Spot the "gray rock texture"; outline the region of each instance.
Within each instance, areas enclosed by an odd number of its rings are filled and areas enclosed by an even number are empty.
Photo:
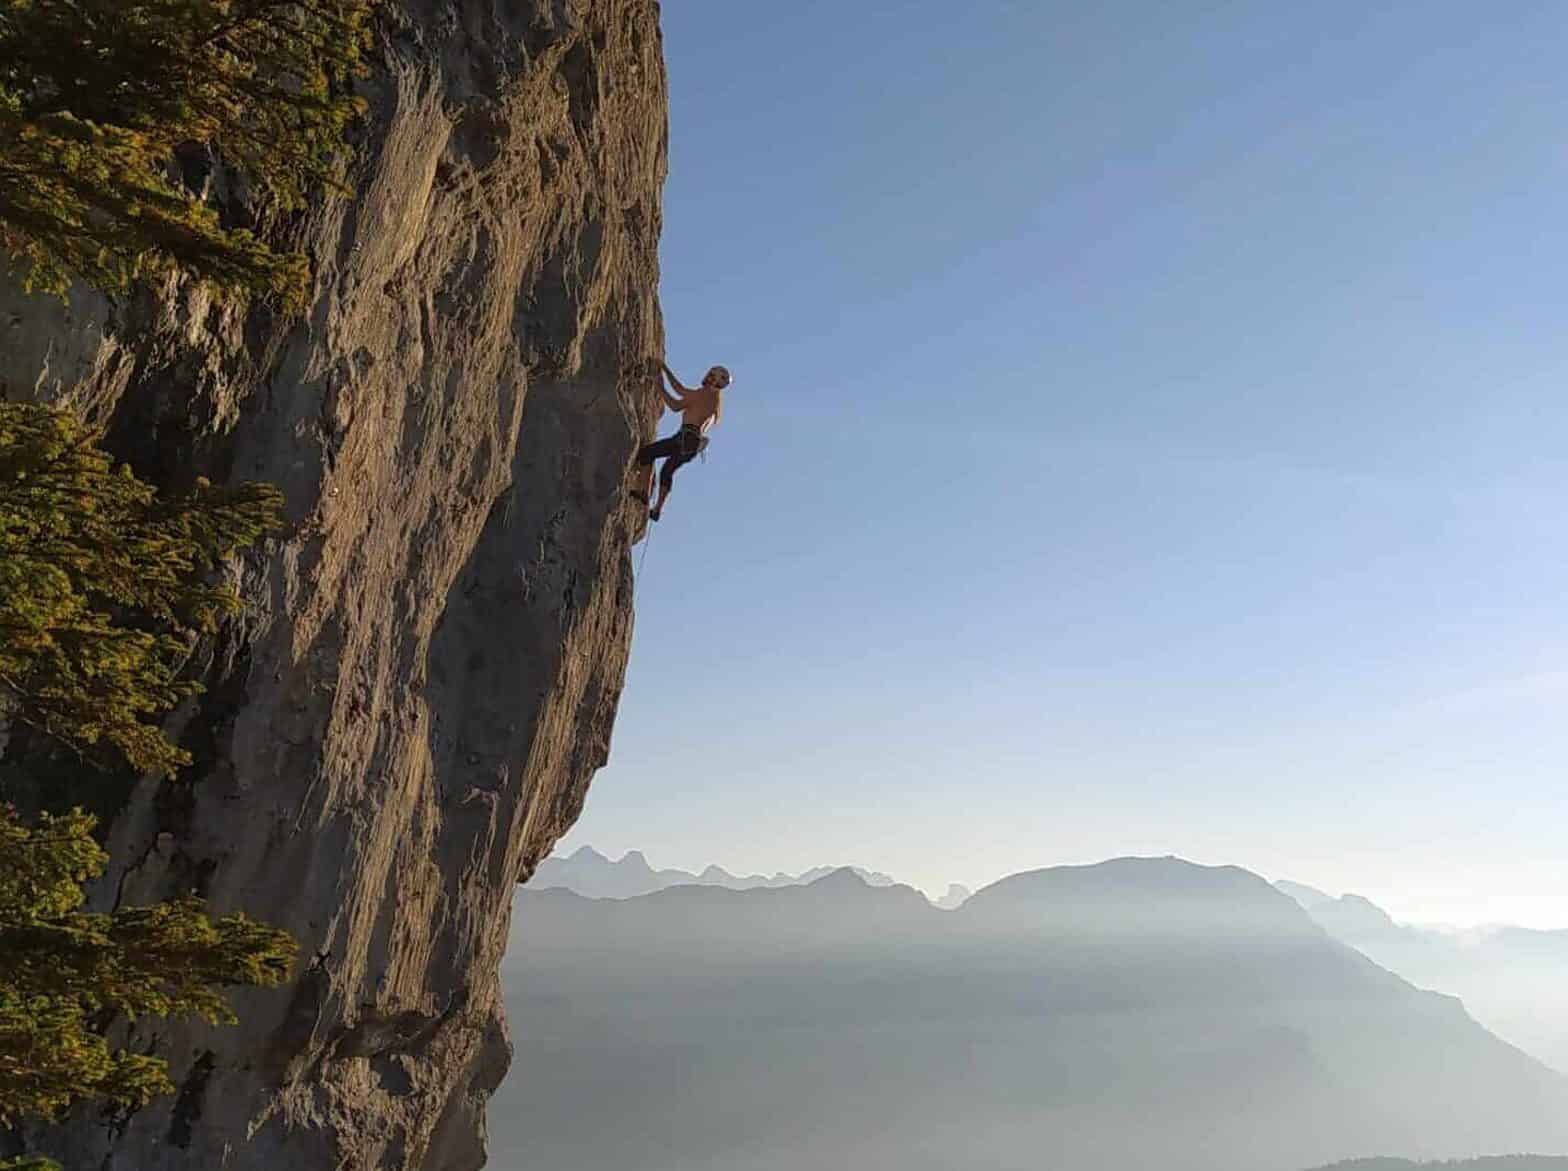
[[[240,909],[289,929],[303,945],[293,986],[237,997],[242,1025],[224,1030],[143,1022],[128,1037],[169,1057],[179,1094],[126,1118],[87,1114],[39,1139],[71,1168],[147,1171],[163,1168],[477,1168],[483,1161],[485,1100],[507,1070],[510,1050],[497,982],[514,889],[578,816],[592,774],[605,761],[633,623],[629,549],[642,525],[623,494],[628,459],[655,422],[648,364],[663,352],[656,288],[667,109],[657,3],[636,0],[385,0],[350,196],[328,199],[285,231],[316,261],[315,300],[303,321],[217,307],[198,291],[176,286],[117,305],[80,290],[64,304],[0,286],[0,384],[8,395],[73,404],[104,425],[109,446],[152,480],[176,487],[197,475],[276,482],[288,495],[289,533],[231,568],[248,608],[202,652],[208,691],[173,723],[197,762],[176,784],[136,783],[110,831],[115,867],[94,897],[145,903],[195,886],[221,911]]]

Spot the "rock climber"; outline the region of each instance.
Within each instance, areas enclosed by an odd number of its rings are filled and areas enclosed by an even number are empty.
[[[724,366],[714,366],[705,376],[700,387],[694,389],[683,386],[667,365],[660,363],[661,378],[657,383],[659,392],[669,409],[682,413],[682,425],[673,436],[642,446],[635,460],[640,470],[639,485],[630,494],[645,505],[649,504],[654,479],[654,461],[662,458],[664,462],[659,473],[659,493],[649,513],[650,520],[658,521],[673,485],[675,472],[702,452],[708,445],[707,432],[722,419],[722,393],[731,383],[731,374]],[[665,378],[673,390],[665,389]]]

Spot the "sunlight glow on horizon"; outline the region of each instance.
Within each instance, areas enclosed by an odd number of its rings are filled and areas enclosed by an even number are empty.
[[[1252,871],[1269,881],[1291,881],[1319,889],[1334,899],[1351,894],[1367,899],[1403,926],[1461,934],[1510,927],[1541,931],[1568,931],[1568,896],[1512,892],[1484,896],[1444,883],[1434,883],[1429,889],[1373,886],[1348,891],[1317,883],[1299,873],[1277,874]],[[1003,870],[983,880],[913,878],[892,865],[878,865],[862,859],[819,859],[794,867],[772,868],[705,859],[676,861],[637,846],[607,850],[575,830],[560,842],[552,856],[564,857],[587,845],[617,864],[632,852],[641,853],[653,870],[677,869],[697,875],[711,865],[717,865],[736,878],[800,874],[819,867],[855,866],[868,871],[885,873],[897,882],[917,889],[933,902],[946,894],[950,884],[964,885],[973,893],[1016,873],[1062,865],[1088,865],[1126,855],[1049,862]],[[1187,858],[1205,865],[1233,865],[1223,861]]]

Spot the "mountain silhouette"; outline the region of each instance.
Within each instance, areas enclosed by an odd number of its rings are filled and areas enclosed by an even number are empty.
[[[1321,938],[1322,931],[1296,902],[1260,877],[1237,867],[1204,867],[1175,858],[1126,858],[1086,866],[1062,866],[1022,873],[1001,880],[972,895],[963,908],[968,916],[999,926],[1010,924],[1027,930],[1098,937],[1130,936],[1143,939],[1197,933],[1208,939],[1240,934],[1251,941],[1282,936]]]
[[[1337,898],[1301,884],[1282,882],[1275,885],[1296,900],[1327,933],[1421,987],[1460,997],[1468,1008],[1487,1027],[1560,1071],[1568,1071],[1568,931],[1546,931],[1512,927],[1494,927],[1457,932],[1402,925],[1366,898],[1350,893]]]
[[[653,868],[641,851],[630,851],[616,861],[589,846],[583,846],[568,855],[548,858],[539,866],[529,884],[530,890],[565,889],[590,898],[628,898],[641,896],[677,885],[706,885],[738,890],[785,887],[810,883],[834,871],[835,867],[820,867],[798,875],[785,874],[737,876],[716,865],[709,865],[700,872]],[[895,881],[885,874],[854,868],[872,886],[891,886]]]
[[[1454,999],[1419,990],[1328,935],[1296,902],[1248,871],[1162,859],[1132,859],[1012,875],[944,912],[907,886],[876,888],[844,869],[806,886],[742,891],[686,885],[627,900],[592,900],[561,890],[520,893],[514,934],[528,943],[508,965],[510,1016],[524,1069],[549,1068],[551,1078],[504,1084],[491,1111],[493,1167],[614,1168],[786,1171],[844,1164],[866,1171],[1157,1167],[1164,1171],[1290,1171],[1383,1150],[1429,1159],[1504,1150],[1568,1148],[1568,1088],[1561,1077],[1485,1031]],[[592,1127],[573,1121],[583,1100],[601,1104]]]

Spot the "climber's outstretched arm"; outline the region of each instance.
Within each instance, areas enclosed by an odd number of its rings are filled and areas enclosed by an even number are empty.
[[[683,398],[670,393],[661,383],[658,387],[660,394],[671,411],[680,412],[684,411],[687,404]]]
[[[662,379],[658,383],[659,392],[670,410],[680,413],[686,409],[687,404],[683,396],[688,391],[678,380],[668,366],[661,363],[661,369],[664,375],[676,390],[673,394],[665,388]]]
[[[661,363],[661,369],[673,388],[679,393],[689,393],[690,389],[684,386],[667,364]]]

